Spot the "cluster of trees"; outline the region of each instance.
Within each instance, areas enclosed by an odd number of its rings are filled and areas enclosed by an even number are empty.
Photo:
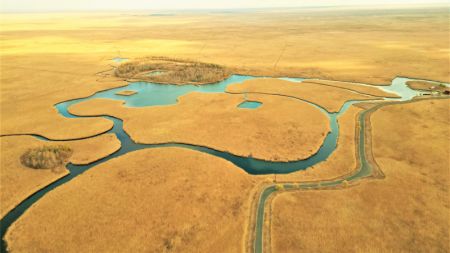
[[[115,73],[116,77],[129,78],[134,78],[148,81],[164,83],[210,83],[220,81],[228,77],[231,73],[230,71],[222,66],[215,64],[165,58],[144,58],[122,64],[116,68]],[[147,75],[145,74],[152,71],[162,71],[162,73],[158,75]]]
[[[66,163],[71,155],[73,151],[68,147],[61,145],[56,145],[54,146],[46,146],[29,149],[21,156],[21,163],[25,166],[30,168],[39,169],[51,169],[57,167]]]

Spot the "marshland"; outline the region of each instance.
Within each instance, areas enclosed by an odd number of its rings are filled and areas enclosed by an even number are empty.
[[[311,6],[309,1],[266,2],[230,1],[208,6],[195,0],[188,3],[176,0],[148,2],[131,0],[125,5],[97,0],[88,5],[81,2],[44,0],[40,5],[26,0],[7,0],[1,8],[0,51],[0,176],[1,252],[368,252],[449,252],[449,130],[449,3],[414,3],[378,0],[371,6],[356,0]]]

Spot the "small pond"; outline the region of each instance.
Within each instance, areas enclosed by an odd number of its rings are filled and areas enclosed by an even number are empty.
[[[116,57],[111,60],[117,63],[119,63],[123,62],[128,61],[128,58]]]
[[[261,102],[253,101],[245,101],[238,105],[238,108],[251,109],[255,109],[261,106],[262,104]]]

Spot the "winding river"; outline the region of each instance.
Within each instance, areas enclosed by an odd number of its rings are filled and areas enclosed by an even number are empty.
[[[229,161],[251,174],[262,174],[287,173],[305,169],[327,159],[336,148],[339,131],[337,119],[343,113],[353,104],[360,101],[347,101],[337,113],[329,113],[318,105],[299,99],[300,101],[309,103],[317,108],[328,117],[331,130],[327,135],[322,145],[316,154],[305,160],[290,162],[275,162],[265,161],[248,157],[242,157],[202,146],[179,143],[153,144],[136,144],[123,129],[123,123],[121,119],[105,115],[99,116],[112,121],[115,125],[107,133],[114,133],[121,142],[121,148],[113,154],[88,165],[75,165],[70,163],[66,166],[70,174],[50,184],[32,195],[7,214],[0,222],[0,227],[2,240],[1,247],[1,252],[6,252],[6,244],[4,236],[8,228],[31,206],[48,192],[69,181],[86,171],[113,158],[118,157],[132,151],[148,148],[173,147],[187,148],[219,157]],[[217,83],[199,86],[191,85],[173,85],[138,82],[131,83],[126,86],[98,92],[91,96],[63,102],[55,105],[60,114],[68,118],[78,118],[83,117],[71,114],[68,110],[69,106],[88,100],[98,98],[105,98],[124,101],[126,107],[137,107],[176,104],[178,97],[193,91],[209,93],[224,93],[228,85],[235,83],[240,83],[246,80],[262,77],[234,75],[229,78]],[[276,187],[273,185],[265,188],[260,197],[257,212],[254,248],[255,252],[262,252],[262,227],[264,215],[264,204],[267,198],[272,192],[276,191]],[[356,174],[350,176],[347,180],[355,180],[369,175],[371,171],[370,166],[365,159],[364,144],[364,117],[368,111],[364,111],[360,116],[359,120],[361,124],[360,132],[359,155],[361,167]],[[410,89],[405,85],[408,78],[398,77],[393,80],[392,85],[380,88],[386,91],[396,93],[402,97],[395,100],[402,101],[410,100],[419,93]],[[320,187],[340,185],[344,180],[338,180],[327,182],[321,182]],[[131,96],[116,95],[116,93],[125,90],[131,90],[139,93]],[[314,188],[319,186],[313,183],[299,184],[300,188]],[[304,78],[279,78],[301,84]],[[33,135],[42,140],[49,140],[41,136]],[[285,184],[288,189],[292,184]]]

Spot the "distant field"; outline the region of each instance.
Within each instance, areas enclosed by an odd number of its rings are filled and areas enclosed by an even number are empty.
[[[111,69],[109,59],[120,56],[132,59],[149,56],[160,56],[180,58],[223,65],[235,72],[262,75],[292,76],[383,84],[388,84],[392,78],[399,75],[449,82],[449,39],[448,14],[445,8],[378,10],[336,10],[329,9],[256,12],[218,13],[207,15],[200,13],[180,13],[172,16],[153,16],[133,13],[45,14],[2,14],[0,55],[2,60],[1,91],[3,96],[0,101],[3,121],[0,129],[2,134],[40,132],[56,138],[67,137],[60,129],[68,129],[68,121],[58,116],[50,105],[68,99],[89,95],[96,91],[124,84],[111,78],[103,78],[94,74]],[[70,125],[80,137],[106,130],[108,123],[99,119],[82,119],[91,127],[86,129],[79,119]]]
[[[397,7],[389,10],[345,9],[336,9],[330,8],[235,12],[227,13],[193,13],[185,12],[167,16],[153,16],[142,13],[132,13],[52,14],[18,15],[10,14],[2,16],[2,37],[1,54],[5,56],[39,54],[46,58],[52,55],[90,55],[98,60],[112,58],[118,55],[129,58],[152,56],[160,56],[182,58],[223,65],[247,73],[270,75],[286,75],[371,83],[386,84],[394,77],[400,75],[449,82],[448,58],[450,53],[448,47],[449,42],[448,9],[443,7],[401,9]],[[18,65],[7,60],[4,65]]]

